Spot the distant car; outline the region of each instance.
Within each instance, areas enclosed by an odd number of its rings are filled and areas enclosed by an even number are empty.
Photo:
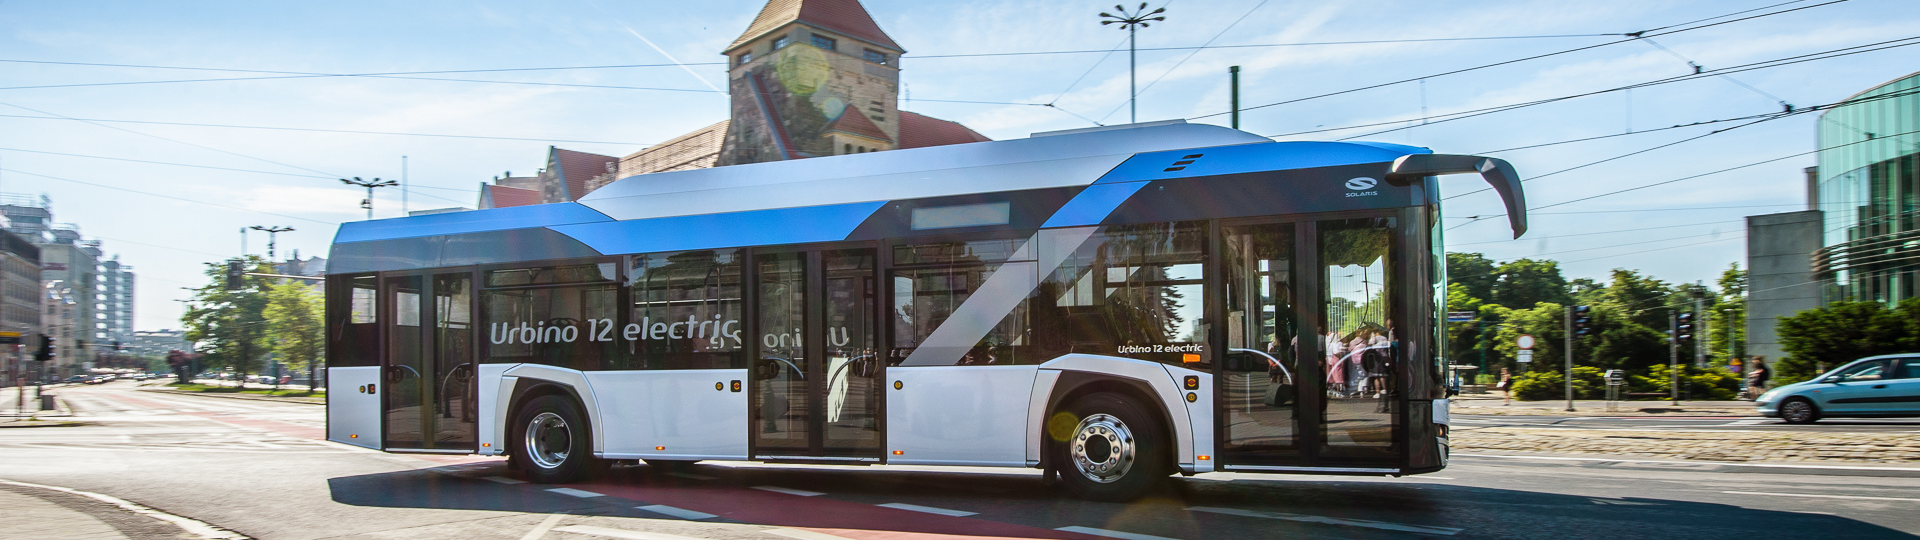
[[[90,381],[91,377],[87,375],[72,375],[64,381],[68,383],[85,383]]]
[[[1920,352],[1861,358],[1809,380],[1768,390],[1756,400],[1758,412],[1767,417],[1776,417],[1795,424],[1813,423],[1823,418],[1858,417],[1920,417]]]

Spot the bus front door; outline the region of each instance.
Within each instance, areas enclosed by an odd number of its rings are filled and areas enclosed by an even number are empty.
[[[384,445],[391,452],[475,453],[477,432],[473,354],[471,274],[460,272],[385,277],[383,286],[388,308],[387,345],[381,376],[386,387]]]
[[[871,247],[756,254],[753,263],[757,290],[758,356],[751,374],[752,452],[756,459],[875,460],[880,457],[880,379],[884,364],[878,356],[875,311],[877,296],[875,251]]]

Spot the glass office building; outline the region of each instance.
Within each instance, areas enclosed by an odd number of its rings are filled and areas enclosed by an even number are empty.
[[[1817,205],[1824,213],[1822,248],[1813,255],[1814,276],[1822,282],[1823,302],[1848,301],[1878,301],[1891,305],[1916,296],[1920,277],[1920,178],[1920,73],[1914,73],[1854,95],[1846,105],[1822,113],[1817,130],[1818,148]]]

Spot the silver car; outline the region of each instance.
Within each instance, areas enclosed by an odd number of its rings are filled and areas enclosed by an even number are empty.
[[[1813,423],[1823,418],[1856,417],[1889,417],[1920,416],[1920,352],[1869,357],[1854,361],[1809,380],[1768,390],[1755,401],[1759,412],[1766,417],[1776,417],[1795,424]]]

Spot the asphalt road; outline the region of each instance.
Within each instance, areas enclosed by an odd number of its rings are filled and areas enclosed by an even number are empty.
[[[1687,430],[1789,431],[1832,432],[1890,432],[1913,433],[1920,432],[1920,418],[1882,419],[1830,419],[1811,424],[1790,424],[1776,418],[1748,417],[1686,417],[1664,416],[1632,417],[1597,417],[1494,415],[1468,415],[1454,414],[1451,418],[1454,425],[1460,428],[1493,427],[1567,428],[1578,429]]]
[[[1017,470],[890,466],[855,468],[705,462],[679,471],[617,466],[608,478],[561,487],[524,483],[498,459],[398,456],[323,442],[321,406],[142,392],[131,381],[62,390],[61,396],[93,425],[64,428],[0,429],[0,479],[54,485],[108,494],[261,538],[680,539],[691,538],[790,539],[1097,538],[1689,538],[1909,538],[1920,531],[1920,468],[1761,467],[1620,460],[1589,456],[1456,456],[1452,467],[1436,474],[1396,479],[1220,474],[1173,479],[1151,497],[1125,505],[1078,501],[1043,485],[1037,472]],[[1548,418],[1502,418],[1498,421],[1552,421]]]

